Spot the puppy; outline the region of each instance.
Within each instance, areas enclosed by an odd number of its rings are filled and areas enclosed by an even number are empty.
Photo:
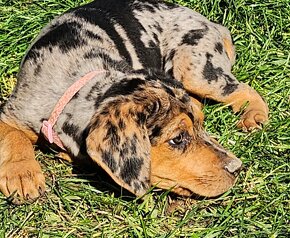
[[[227,151],[206,133],[203,128],[203,116],[200,103],[189,95],[196,95],[202,98],[209,98],[232,106],[235,113],[247,105],[238,125],[246,130],[256,128],[268,119],[268,107],[256,91],[245,84],[239,83],[231,73],[231,67],[235,59],[235,54],[229,31],[225,28],[209,21],[204,17],[190,9],[173,4],[154,0],[97,0],[72,10],[55,19],[45,27],[30,47],[22,62],[16,87],[8,101],[3,105],[0,116],[0,191],[7,196],[15,195],[14,202],[33,201],[45,191],[45,179],[39,165],[34,156],[33,145],[41,138],[45,138],[47,144],[68,154],[73,158],[90,159],[103,168],[119,185],[140,197],[153,185],[187,196],[194,194],[209,197],[220,195],[233,186],[242,164],[234,155]]]

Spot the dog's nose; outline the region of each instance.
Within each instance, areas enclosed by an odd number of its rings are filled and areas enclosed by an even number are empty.
[[[236,175],[234,176],[238,175],[238,174],[240,171],[242,167],[242,163],[241,160],[237,159],[238,158],[233,158],[224,168],[230,173]]]

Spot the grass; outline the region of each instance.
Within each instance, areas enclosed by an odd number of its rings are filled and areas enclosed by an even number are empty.
[[[10,205],[4,197],[0,194],[0,237],[167,237],[209,237],[290,237],[290,107],[290,2],[286,0],[210,0],[206,1],[190,0],[176,0],[175,2],[191,8],[205,15],[212,20],[223,24],[229,28],[233,36],[237,52],[237,61],[233,70],[238,79],[251,85],[267,100],[270,108],[270,121],[262,130],[247,134],[240,131],[234,126],[239,117],[220,104],[204,106],[206,118],[205,128],[225,146],[241,158],[246,168],[240,175],[237,185],[219,198],[198,201],[173,197],[165,191],[152,191],[142,201],[124,196],[117,196],[108,184],[100,183],[94,187],[90,181],[100,182],[97,174],[92,174],[88,177],[81,176],[82,171],[74,169],[71,165],[57,159],[51,154],[36,153],[46,175],[48,193],[34,204],[18,206]],[[14,1],[8,0],[0,0],[0,103],[6,100],[15,84],[20,61],[30,43],[44,25],[55,16],[86,1],[43,0],[39,1],[25,0]]]

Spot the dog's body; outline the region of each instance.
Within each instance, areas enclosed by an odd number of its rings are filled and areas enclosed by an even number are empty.
[[[234,176],[224,174],[237,172],[241,163],[201,131],[202,115],[198,103],[187,95],[185,91],[203,98],[209,98],[232,105],[234,111],[240,110],[245,103],[249,102],[241,121],[241,126],[250,129],[267,120],[268,107],[258,94],[248,86],[238,82],[231,73],[231,67],[235,57],[230,35],[227,29],[209,21],[201,15],[186,8],[171,4],[153,0],[144,1],[132,0],[98,0],[79,8],[74,9],[55,19],[43,30],[24,57],[18,77],[18,83],[14,92],[4,106],[0,115],[0,189],[7,196],[17,190],[20,197],[36,198],[44,187],[44,179],[39,166],[34,159],[31,142],[36,143],[43,121],[48,118],[59,99],[71,85],[89,72],[96,70],[102,71],[84,86],[65,107],[54,127],[66,150],[74,157],[84,157],[89,156],[105,169],[119,184],[135,194],[143,194],[151,183],[157,183],[159,187],[169,188],[178,185],[174,192],[187,195],[188,191],[207,196],[212,196],[222,193],[233,184]],[[181,133],[184,144],[196,143],[191,149],[200,146],[200,150],[193,152],[196,156],[200,153],[198,161],[186,161],[198,165],[204,180],[207,175],[211,177],[216,163],[209,160],[218,160],[218,164],[228,171],[215,171],[220,174],[211,185],[207,184],[196,191],[186,184],[194,178],[180,177],[178,170],[182,171],[184,166],[170,163],[163,165],[161,160],[167,157],[167,149],[164,145],[181,135],[171,132],[169,125],[178,118],[177,128],[192,128],[193,133]],[[163,182],[166,166],[175,166],[176,171]],[[183,155],[174,151],[174,156],[190,157],[190,153]],[[216,192],[202,192],[202,190],[211,190],[211,186],[216,187]],[[211,168],[202,168],[208,161]],[[219,180],[225,184],[218,187]],[[171,145],[170,153],[176,148]],[[150,157],[157,157],[151,162]],[[11,166],[14,174],[10,175]],[[183,186],[181,180],[187,181]]]

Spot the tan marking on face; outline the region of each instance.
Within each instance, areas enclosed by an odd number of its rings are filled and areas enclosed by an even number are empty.
[[[236,180],[235,176],[227,171],[225,167],[231,163],[231,171],[238,170],[241,164],[239,160],[228,153],[219,145],[205,134],[198,125],[194,125],[188,116],[182,113],[173,120],[163,129],[163,133],[157,145],[151,148],[151,179],[152,183],[159,187],[166,189],[172,188],[172,191],[181,195],[188,195],[192,193],[208,197],[217,196],[232,187]],[[169,142],[180,133],[186,131],[191,137],[190,142],[185,149],[177,149],[169,145]]]

